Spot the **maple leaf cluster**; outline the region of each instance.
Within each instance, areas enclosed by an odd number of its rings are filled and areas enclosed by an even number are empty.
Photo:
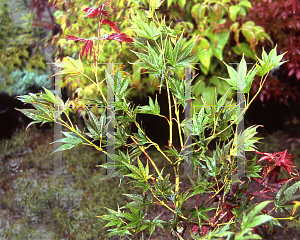
[[[126,42],[130,43],[134,40],[124,33],[120,33],[119,29],[116,26],[117,22],[114,22],[108,19],[102,18],[103,16],[107,17],[111,17],[107,14],[110,12],[103,9],[106,5],[110,7],[111,9],[115,9],[113,7],[109,5],[109,1],[105,3],[101,4],[99,8],[93,7],[88,7],[83,9],[82,11],[86,12],[86,13],[81,19],[85,17],[92,17],[99,16],[99,22],[100,24],[99,29],[102,23],[104,25],[109,25],[112,29],[116,31],[118,33],[113,33],[109,35],[105,34],[101,36],[99,40],[113,40],[118,41],[121,45],[122,47],[122,42]],[[84,54],[87,58],[88,53],[90,53],[90,58],[93,51],[94,53],[94,64],[95,62],[95,51],[93,45],[93,40],[95,40],[91,38],[87,39],[65,34],[68,38],[66,39],[71,40],[75,40],[75,43],[79,42],[77,41],[85,42],[84,46],[83,44],[82,51],[78,54],[81,55],[81,58]]]
[[[250,196],[269,198],[273,198],[270,194],[271,192],[276,194],[283,186],[286,182],[299,177],[299,174],[292,162],[292,154],[287,154],[287,150],[283,151],[284,152],[267,153],[255,152],[264,156],[257,161],[259,162],[267,160],[267,165],[263,168],[262,179],[254,178],[259,184],[254,193],[252,194],[246,191],[243,192]],[[292,178],[286,178],[278,179],[278,176],[281,169],[285,170],[289,173]],[[260,185],[264,186],[264,189],[258,192],[258,189]]]

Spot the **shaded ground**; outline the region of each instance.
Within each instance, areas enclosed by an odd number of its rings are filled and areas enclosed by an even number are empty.
[[[107,223],[96,217],[107,213],[103,206],[116,210],[117,202],[122,206],[126,199],[121,193],[129,193],[130,185],[123,182],[118,189],[118,179],[99,181],[105,172],[94,166],[105,162],[105,157],[101,156],[90,148],[82,146],[63,153],[64,171],[62,175],[56,177],[53,173],[53,155],[50,155],[53,150],[53,145],[48,144],[53,141],[53,130],[41,131],[31,127],[27,132],[22,131],[10,140],[1,140],[0,145],[0,176],[0,239],[105,239],[102,227]],[[287,135],[282,131],[265,137],[264,144],[257,145],[260,152],[276,152],[288,149],[288,153],[295,154],[294,163],[299,169],[300,157],[300,134]],[[299,239],[300,232],[293,228],[286,231],[277,227],[266,235],[266,239]],[[158,215],[163,212],[160,219],[167,220],[173,217],[164,207],[157,206],[149,208],[147,217],[152,220]],[[177,239],[170,234],[159,230],[154,232],[152,239]],[[285,228],[291,223],[291,221],[281,222]],[[190,208],[195,204],[196,199],[191,199]],[[254,190],[256,183],[252,183],[249,191]],[[200,204],[207,199],[203,197],[198,200]],[[135,239],[141,239],[139,234]],[[264,199],[256,199],[259,201]],[[278,213],[278,217],[282,215]]]

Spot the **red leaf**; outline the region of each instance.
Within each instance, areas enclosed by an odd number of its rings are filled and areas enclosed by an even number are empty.
[[[79,54],[84,55],[87,57],[88,52],[90,52],[90,58],[92,53],[93,47],[93,40],[87,40],[82,49],[81,53]]]
[[[84,46],[82,47],[82,51],[78,54],[81,55],[81,58],[84,54],[87,57],[88,52],[90,52],[90,57],[91,59],[91,55],[94,48],[93,47],[93,40],[88,39],[80,38],[70,35],[65,34],[68,38],[68,40],[75,40],[75,43],[79,42],[77,41],[81,41],[85,42]],[[94,54],[94,64],[95,62],[95,52]]]
[[[299,67],[296,71],[296,77],[298,81],[300,78],[300,70]]]
[[[201,229],[203,237],[204,236],[205,236],[209,229],[209,226],[202,226]]]
[[[117,32],[120,33],[120,32],[116,26],[115,24],[118,22],[114,22],[110,20],[106,19],[102,19],[101,22],[102,24],[106,25],[107,24]]]
[[[81,19],[85,17],[93,17],[99,15],[100,9],[95,7],[88,7],[82,10],[83,11],[87,13],[81,18]]]
[[[192,228],[191,229],[192,233],[194,233],[200,229],[198,225],[197,224],[193,224]]]
[[[93,7],[88,7],[82,10],[82,11],[86,12],[86,16],[85,14],[81,19],[85,17],[92,17],[97,16],[102,14],[103,15],[107,17],[111,17],[109,16],[108,15],[109,11],[105,11],[104,8],[107,4],[112,10],[113,8],[113,7],[109,5],[109,2],[105,2],[107,3],[101,4],[99,8]]]
[[[295,69],[293,68],[291,68],[288,74],[288,77],[292,76],[294,73]]]
[[[76,43],[79,41],[85,41],[87,40],[83,38],[79,38],[71,35],[65,34],[68,38],[68,40],[75,40],[75,44]]]
[[[111,35],[107,36],[108,35],[103,35],[100,39],[114,40],[119,42],[121,45],[122,47],[122,42],[126,42],[130,43],[134,41],[134,40],[124,33],[112,33]]]
[[[251,231],[254,233],[258,234],[261,238],[263,238],[259,232],[258,231],[257,227],[253,227]]]
[[[273,164],[274,164],[282,169],[286,169],[284,170],[288,171],[291,176],[292,173],[299,176],[299,174],[295,167],[293,166],[291,157],[294,155],[290,154],[287,154],[287,150],[286,150],[282,152],[276,152],[272,154],[270,153],[261,153],[256,151],[256,153],[264,155],[264,157],[260,158],[258,162],[265,160],[267,160],[268,165]],[[296,173],[293,173],[291,169],[293,168],[294,169]]]
[[[265,101],[264,100],[264,95],[261,93],[259,97],[261,102]]]

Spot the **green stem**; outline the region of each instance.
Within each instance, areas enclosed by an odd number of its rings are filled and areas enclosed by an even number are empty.
[[[171,147],[172,147],[172,123],[173,125],[172,120],[171,104],[170,93],[170,91],[168,83],[168,81],[166,78],[166,84],[168,97],[169,113],[169,129],[170,133],[169,138],[169,142],[168,146]]]
[[[156,148],[164,157],[167,161],[173,165],[173,163],[163,152],[160,148],[158,144],[152,141],[148,137],[141,128],[137,122],[135,122],[135,124],[139,130],[143,133],[148,141],[153,144]]]
[[[131,138],[142,152],[143,152],[151,163],[152,165],[155,169],[159,177],[160,173],[155,163],[152,159],[147,153],[143,147],[139,145],[138,144],[138,143],[134,138],[132,135]],[[163,180],[163,178],[161,175],[161,180]]]
[[[223,188],[224,188],[226,184],[225,184],[218,190],[217,190],[215,194],[202,205],[204,206],[205,205],[210,201],[218,194],[220,193]]]
[[[182,135],[180,127],[179,111],[179,107],[177,107],[177,102],[175,97],[174,96],[173,94],[173,98],[175,109],[175,114],[177,118],[177,123],[178,127],[179,137],[181,146],[181,150],[183,147],[183,142]]]
[[[277,220],[295,220],[295,217],[289,216],[291,217],[283,218],[274,218]]]
[[[176,170],[176,166],[173,166],[174,173],[175,177],[175,194],[177,194],[178,196],[179,192],[179,181],[180,183],[179,171],[180,161],[177,165],[177,169]],[[176,198],[175,205],[177,208],[178,206],[178,198]]]
[[[172,212],[175,213],[175,210],[174,210],[166,204],[165,204],[163,200],[162,201],[159,199],[158,198],[154,192],[153,191],[151,187],[150,190],[152,194],[154,197],[155,198],[157,199],[162,206],[164,206]],[[186,220],[188,219],[181,214],[179,214],[180,217]]]
[[[54,121],[55,123],[60,124],[65,127],[69,129],[71,132],[75,133],[80,136],[83,140],[87,142],[88,144],[85,145],[89,145],[93,147],[97,150],[106,154],[107,154],[103,149],[98,147],[98,146],[94,144],[90,141],[84,137],[73,128],[71,127],[62,120],[60,121],[62,122],[59,122],[55,120]]]
[[[243,113],[244,115],[246,111],[254,100],[261,90],[265,81],[267,76],[268,76],[269,73],[268,72],[265,78],[261,84],[260,83],[260,87],[258,91],[255,95],[251,100],[249,104],[247,104],[247,105],[240,114],[237,118],[237,119],[232,122],[231,124],[221,131],[217,133],[216,134],[214,137],[212,136],[208,138],[204,139],[207,140],[211,139],[217,136],[225,131],[233,125],[242,115]],[[191,145],[195,145],[198,143],[195,143]]]
[[[249,107],[251,104],[255,99],[262,89],[265,81],[266,81],[267,75],[268,77],[269,72],[268,72],[265,77],[261,84],[260,85],[260,86],[256,94],[255,95],[247,105],[245,108],[245,113],[246,111]],[[249,98],[249,95],[248,96]]]
[[[102,97],[105,102],[107,102],[107,101],[98,83],[97,68],[96,66],[95,78],[96,76],[96,82],[88,76],[85,74],[82,75],[85,76],[87,78],[96,85],[99,90]],[[102,84],[102,81],[101,82]]]

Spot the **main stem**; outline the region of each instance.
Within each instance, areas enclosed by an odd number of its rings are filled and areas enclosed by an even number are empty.
[[[172,147],[172,124],[173,126],[172,119],[171,103],[170,94],[170,90],[168,85],[168,81],[166,78],[166,84],[168,97],[169,113],[169,129],[170,133],[169,138],[169,142],[168,146],[171,147]]]
[[[100,36],[101,23],[102,17],[102,12],[99,16],[99,23],[98,32],[98,36],[97,51],[97,62],[98,64],[99,50]]]
[[[173,95],[173,99],[175,108],[175,113],[177,120],[178,129],[179,133],[179,137],[181,146],[181,150],[183,147],[183,141],[181,131],[180,125],[179,112],[179,105],[178,107],[176,99]]]

